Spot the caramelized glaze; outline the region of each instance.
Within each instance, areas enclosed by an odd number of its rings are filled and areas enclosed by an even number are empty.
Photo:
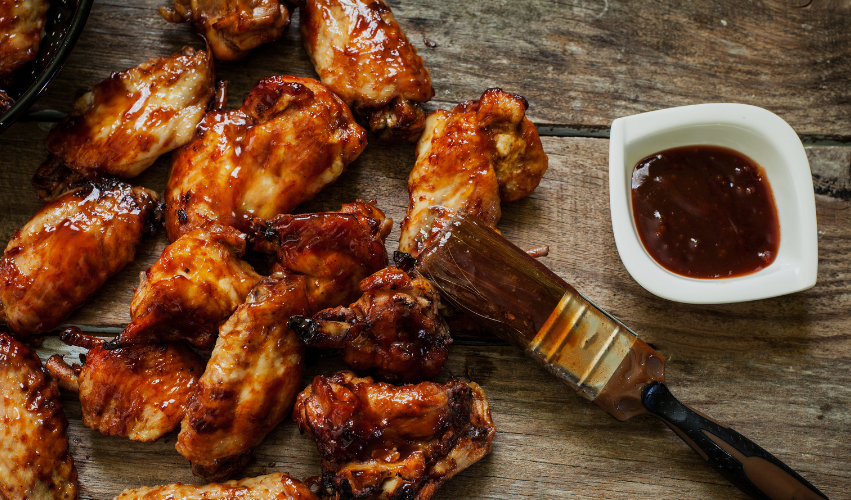
[[[204,485],[188,485],[180,483],[155,487],[143,487],[125,490],[114,500],[173,500],[177,499],[186,500],[318,500],[317,496],[311,492],[307,485],[283,473],[279,472],[263,476],[230,481],[219,484],[215,483]]]
[[[45,25],[48,2],[44,0],[17,0],[0,2],[0,80],[6,79],[11,76],[13,72],[36,57],[43,30]]]

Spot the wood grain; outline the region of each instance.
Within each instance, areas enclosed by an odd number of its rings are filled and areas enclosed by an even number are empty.
[[[851,140],[851,0],[762,0],[734,3],[716,0],[633,2],[622,0],[533,0],[522,2],[503,0],[423,2],[390,0],[395,15],[431,71],[437,95],[431,107],[443,107],[478,97],[484,89],[495,86],[526,96],[532,105],[528,115],[537,123],[576,128],[606,128],[614,118],[667,107],[709,102],[740,102],[765,107],[787,120],[798,133],[816,139]],[[190,26],[166,24],[155,12],[164,0],[96,1],[87,26],[65,68],[34,109],[70,110],[73,98],[108,74],[175,51],[185,44],[203,45]],[[281,41],[261,47],[240,63],[218,64],[218,77],[231,81],[232,99],[239,103],[258,78],[275,74],[316,75],[298,39],[298,15]],[[437,45],[427,48],[425,39]]]

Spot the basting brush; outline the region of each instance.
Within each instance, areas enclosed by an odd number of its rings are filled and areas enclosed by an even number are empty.
[[[660,418],[708,463],[733,484],[754,499],[787,500],[820,500],[828,497],[775,457],[739,433],[689,408],[674,397],[664,383],[665,359],[622,323],[590,301],[553,272],[491,229],[477,222],[473,217],[459,213],[417,257],[416,269],[439,289],[448,301],[477,320],[492,333],[520,348],[565,383],[620,421],[641,414],[651,414]]]

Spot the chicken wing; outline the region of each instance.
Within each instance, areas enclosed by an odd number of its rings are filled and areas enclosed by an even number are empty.
[[[527,196],[536,188],[547,168],[548,162],[535,127],[525,116],[526,99],[497,89],[490,89],[484,92],[480,100],[462,103],[450,111],[439,110],[429,115],[424,133],[417,146],[417,161],[408,178],[409,206],[402,227],[399,250],[415,256],[434,238],[457,211],[461,210],[475,216],[481,221],[495,228],[501,216],[500,201],[513,201]]]
[[[382,141],[416,141],[425,127],[425,113],[420,105],[435,96],[429,74],[415,48],[405,36],[387,4],[382,0],[300,0],[300,26],[302,42],[322,81],[342,98]]]
[[[192,465],[193,473],[208,480],[220,480],[243,468],[250,459],[251,449],[260,443],[291,411],[302,377],[304,347],[287,325],[287,319],[293,315],[305,314],[308,307],[304,277],[270,277],[258,284],[245,301],[221,328],[219,337],[182,425],[176,448]]]
[[[112,180],[94,184],[90,183],[66,194],[43,206],[11,240],[0,263],[0,318],[12,332],[21,337],[45,332],[57,327],[77,307],[109,278],[133,260],[136,248],[158,210],[158,196],[151,191]]]
[[[4,332],[0,331],[0,390],[3,396],[0,400],[0,492],[0,499],[50,499],[77,500],[77,472],[68,449],[68,440],[66,434],[68,423],[60,402],[57,384],[47,376],[37,355],[28,348]]]
[[[50,154],[58,158],[63,165],[91,180],[104,175],[135,177],[151,165],[161,155],[189,142],[197,125],[203,117],[214,92],[214,79],[212,59],[207,52],[185,47],[182,51],[171,56],[150,60],[138,66],[116,73],[99,83],[75,102],[73,111],[51,130],[46,140],[46,146]],[[51,171],[56,167],[56,162],[50,160],[35,174],[34,183],[40,191],[53,191],[48,181],[55,176]]]
[[[317,496],[311,492],[307,485],[282,473],[274,473],[263,476],[231,481],[220,484],[196,485],[174,484],[156,487],[145,487],[124,490],[115,500],[274,500],[319,500]]]
[[[300,429],[315,440],[322,458],[322,485],[332,500],[355,498],[365,500],[406,498],[424,500],[431,499],[442,484],[489,453],[495,432],[484,391],[476,384],[451,380],[444,385],[428,382],[400,387],[374,382],[371,378],[356,378],[352,372],[341,372],[329,377],[319,376],[298,396],[293,417]]]
[[[160,345],[139,345],[110,351],[103,348],[104,340],[81,333],[77,327],[71,327],[63,332],[61,339],[67,344],[89,349],[82,367],[71,368],[57,355],[51,356],[46,366],[49,373],[65,388],[78,391],[81,404],[83,424],[106,435],[127,437],[132,440],[146,442],[155,441],[177,427],[185,415],[190,396],[195,392],[198,379],[204,368],[203,361],[196,353],[181,343],[172,343]]]
[[[232,111],[211,111],[204,118],[192,142],[174,154],[172,171],[166,191],[166,228],[172,241],[189,231],[216,222],[247,231],[253,218],[269,219],[279,214],[289,212],[304,201],[310,199],[326,185],[334,181],[361,152],[366,145],[365,131],[355,122],[350,110],[333,92],[316,80],[289,76],[263,78],[253,89],[240,108]]]
[[[340,349],[345,362],[355,370],[372,372],[379,380],[409,383],[427,380],[441,371],[448,356],[448,345],[452,342],[447,324],[438,313],[441,298],[428,281],[420,277],[412,279],[401,269],[388,267],[364,279],[359,285],[364,295],[349,307],[339,307],[320,311],[311,319],[297,316],[290,319],[289,325],[307,345],[327,349]]]
[[[159,7],[159,13],[164,19],[173,23],[191,22],[199,33],[210,43],[215,58],[222,61],[233,61],[245,57],[250,50],[262,44],[277,40],[283,35],[290,22],[290,14],[283,1],[276,0],[173,0],[173,8]]]
[[[17,0],[0,2],[0,79],[5,79],[22,66],[36,57],[46,20],[46,13],[48,2],[44,0]]]
[[[192,231],[166,247],[158,260],[140,276],[140,284],[133,297],[130,310],[132,321],[106,348],[110,348],[180,339],[184,339],[200,349],[212,349],[218,328],[232,314],[262,277],[246,262],[240,259],[246,248],[246,235],[230,227],[215,225],[206,230]]]
[[[358,298],[360,281],[386,266],[388,261],[384,241],[392,225],[392,219],[385,218],[384,213],[372,203],[359,202],[345,205],[340,212],[317,213],[296,215],[283,214],[268,222],[256,225],[255,249],[275,256],[273,270],[288,275],[305,275],[309,304],[309,314],[328,308],[351,303]]]

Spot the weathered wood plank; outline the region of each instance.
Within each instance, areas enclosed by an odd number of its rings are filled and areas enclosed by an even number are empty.
[[[532,105],[529,114],[535,122],[574,127],[606,127],[617,117],[668,107],[707,102],[739,102],[765,107],[786,119],[799,134],[851,141],[851,0],[762,0],[753,2],[689,1],[629,2],[621,0],[534,0],[521,3],[506,0],[425,2],[391,1],[394,12],[431,71],[437,94],[433,105],[443,107],[479,96],[488,87],[499,86],[527,97]],[[172,52],[187,44],[202,45],[189,25],[168,25],[155,11],[165,0],[117,1],[96,1],[86,28],[62,73],[34,109],[70,110],[72,99],[108,74]],[[299,42],[296,13],[293,24],[282,40],[259,49],[241,63],[218,64],[218,77],[230,80],[233,99],[240,102],[259,77],[275,74],[316,76]],[[426,48],[424,37],[438,45]]]

